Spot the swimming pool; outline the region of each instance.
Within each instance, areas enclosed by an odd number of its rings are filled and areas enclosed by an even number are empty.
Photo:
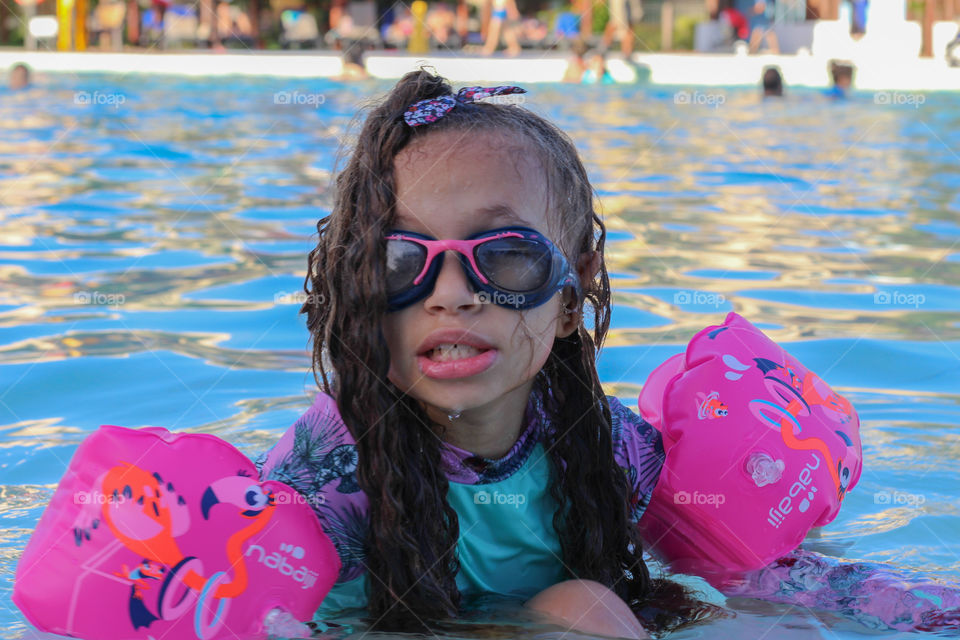
[[[0,483],[0,638],[31,637],[27,625],[8,600],[17,559],[77,444],[101,423],[216,433],[252,456],[270,445],[307,408],[313,384],[297,300],[316,219],[330,208],[329,171],[359,101],[390,84],[341,85],[321,80],[197,79],[51,76],[24,94],[0,94]],[[865,472],[838,517],[810,547],[840,557],[888,562],[960,581],[960,313],[960,110],[955,96],[930,94],[912,103],[865,96],[834,104],[815,92],[792,91],[785,102],[761,102],[748,90],[533,86],[527,103],[562,126],[577,142],[602,201],[610,235],[608,262],[614,288],[614,315],[599,370],[608,390],[632,405],[647,374],[705,325],[719,323],[730,309],[745,315],[856,404],[863,422]],[[723,637],[776,638],[860,637],[869,631],[833,617],[766,603],[730,602],[738,617],[674,634],[678,637]]]

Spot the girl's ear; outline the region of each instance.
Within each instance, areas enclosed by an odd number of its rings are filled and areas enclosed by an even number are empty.
[[[600,269],[601,263],[601,254],[597,251],[591,251],[581,255],[578,261],[577,268],[578,275],[585,290],[588,288],[587,286],[596,276]]]
[[[557,326],[557,337],[565,338],[574,332],[580,323],[581,315],[580,301],[575,299],[571,286],[563,290],[561,299],[562,313]],[[579,258],[577,265],[577,274],[580,279],[582,288],[586,291],[600,269],[601,261],[601,255],[596,250],[582,254]]]

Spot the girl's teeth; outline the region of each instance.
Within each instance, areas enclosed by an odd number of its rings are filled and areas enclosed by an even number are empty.
[[[474,347],[466,345],[456,344],[438,345],[430,352],[430,360],[441,362],[456,360],[471,357],[478,355],[481,351]]]

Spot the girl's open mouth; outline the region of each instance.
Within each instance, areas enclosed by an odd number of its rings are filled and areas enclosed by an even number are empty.
[[[478,374],[489,368],[497,358],[498,350],[493,348],[486,349],[458,343],[450,343],[439,345],[417,356],[420,371],[427,377],[441,379],[461,378]]]
[[[436,362],[447,362],[472,357],[481,353],[483,349],[464,344],[441,344],[427,352],[425,356]]]

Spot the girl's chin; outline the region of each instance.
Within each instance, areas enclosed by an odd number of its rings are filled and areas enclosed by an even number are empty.
[[[460,411],[481,406],[494,400],[497,395],[493,390],[473,389],[460,389],[459,392],[429,392],[422,395],[421,402],[439,412]]]
[[[478,385],[458,384],[456,388],[446,389],[429,389],[422,383],[408,393],[422,404],[432,418],[443,422],[447,422],[446,418],[451,415],[458,415],[466,411],[486,405],[496,400],[501,395],[499,391]]]

